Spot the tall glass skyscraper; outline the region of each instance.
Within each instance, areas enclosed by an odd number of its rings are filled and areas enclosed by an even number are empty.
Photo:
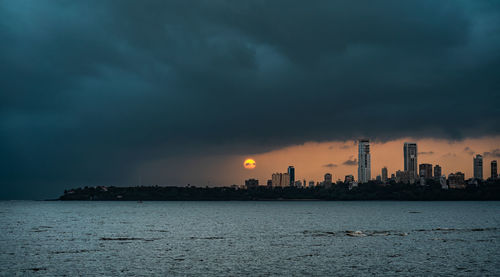
[[[370,144],[368,139],[360,139],[358,145],[358,180],[360,183],[364,183],[368,182],[371,178],[371,169],[370,148]]]
[[[418,178],[418,174],[417,149],[417,145],[418,144],[414,143],[405,142],[404,145],[404,171],[407,172],[409,179],[414,181]]]
[[[294,186],[295,184],[295,171],[294,166],[289,166],[288,168],[288,172],[287,172],[290,178],[290,182],[289,184],[290,186]]]
[[[474,178],[482,180],[483,178],[483,159],[482,155],[478,154],[477,156],[473,158],[473,168]]]

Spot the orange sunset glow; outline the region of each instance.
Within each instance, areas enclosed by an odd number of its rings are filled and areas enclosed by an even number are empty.
[[[308,142],[303,144],[290,146],[262,153],[251,153],[253,161],[259,161],[259,166],[249,170],[243,166],[241,162],[246,160],[249,156],[235,155],[201,155],[193,159],[189,157],[157,160],[143,164],[138,170],[136,175],[148,176],[147,182],[158,182],[167,179],[174,183],[183,184],[182,174],[186,172],[193,172],[191,178],[193,183],[215,186],[223,186],[242,183],[245,179],[256,178],[264,185],[274,172],[286,172],[288,165],[294,165],[296,172],[296,180],[319,181],[323,180],[325,173],[332,173],[334,181],[340,179],[344,179],[345,175],[352,174],[357,179],[357,165],[358,151],[356,141],[348,141]],[[418,146],[418,163],[439,164],[442,168],[442,172],[446,177],[449,173],[460,171],[465,173],[466,178],[471,178],[473,170],[473,154],[484,154],[484,172],[486,177],[490,169],[490,161],[499,158],[491,156],[494,150],[500,148],[500,136],[487,137],[459,140],[406,138],[381,142],[383,141],[371,140],[371,174],[373,179],[381,173],[381,168],[387,166],[389,175],[403,169],[403,142],[416,142]],[[223,171],[225,174],[215,174]]]
[[[250,173],[243,173],[245,177],[253,176],[261,180],[267,180],[273,172],[284,172],[289,165],[294,165],[296,169],[296,180],[304,179],[318,181],[322,180],[325,173],[332,173],[334,180],[344,179],[345,175],[351,174],[357,176],[357,162],[358,149],[355,141],[339,142],[334,141],[330,142],[308,142],[301,145],[295,145],[253,156],[260,161],[259,168]],[[407,138],[383,142],[371,141],[371,161],[372,179],[381,174],[381,170],[385,165],[388,169],[389,175],[403,169],[403,142],[416,142],[418,146],[418,163],[438,164],[442,166],[444,175],[459,171],[464,172],[467,178],[472,177],[473,167],[472,163],[473,155],[489,153],[496,149],[500,148],[500,137],[489,137],[485,138],[466,139],[459,141],[453,141],[441,139],[419,139]],[[489,172],[489,165],[492,160],[499,159],[488,154],[484,155],[485,173]],[[225,182],[242,182],[234,179]]]

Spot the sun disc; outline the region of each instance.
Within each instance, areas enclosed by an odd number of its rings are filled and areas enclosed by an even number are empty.
[[[252,159],[246,159],[244,162],[244,168],[249,169],[254,169],[256,166],[256,162]]]

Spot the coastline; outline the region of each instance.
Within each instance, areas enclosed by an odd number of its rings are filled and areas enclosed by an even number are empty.
[[[384,184],[369,182],[350,189],[348,185],[339,183],[330,188],[320,187],[307,188],[293,187],[258,187],[245,189],[230,187],[169,187],[165,186],[109,187],[102,186],[78,188],[67,190],[57,199],[50,199],[46,201],[73,201],[77,200],[84,201],[500,201],[500,180],[494,180],[458,189],[443,189],[437,184],[431,183],[425,186],[396,183]]]

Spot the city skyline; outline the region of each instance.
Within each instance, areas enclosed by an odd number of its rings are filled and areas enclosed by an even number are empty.
[[[333,182],[344,179],[348,175],[353,175],[357,181],[357,163],[356,158],[358,150],[357,140],[339,142],[308,142],[301,145],[291,146],[269,152],[250,155],[235,155],[223,157],[219,155],[211,155],[200,158],[195,162],[190,161],[190,167],[179,169],[176,165],[185,165],[183,160],[170,161],[166,160],[161,160],[157,163],[146,164],[130,174],[132,182],[122,182],[114,180],[95,182],[68,182],[65,186],[61,185],[58,189],[48,190],[42,194],[38,193],[33,197],[49,197],[55,195],[68,186],[79,185],[83,186],[110,185],[120,186],[127,185],[151,185],[184,186],[188,184],[200,186],[220,186],[243,185],[247,179],[258,179],[261,185],[265,185],[272,173],[286,173],[288,167],[293,165],[294,171],[299,168],[295,180],[305,180],[308,184],[311,180],[317,183],[323,181],[325,173],[331,173]],[[406,138],[388,141],[374,141],[370,143],[375,156],[374,164],[371,168],[372,179],[381,174],[382,167],[388,167],[388,178],[397,171],[404,169],[404,157],[403,144],[408,141],[414,141],[419,145],[421,163],[430,163],[434,167],[437,163],[442,169],[442,175],[448,177],[449,173],[464,172],[466,179],[473,177],[473,159],[477,152],[485,154],[483,172],[485,179],[489,178],[491,161],[500,159],[500,149],[497,148],[500,137],[466,139],[458,141]],[[255,158],[257,165],[255,169],[251,171],[244,169],[241,162],[249,157]],[[179,178],[177,174],[187,169],[197,174]],[[222,178],[213,175],[214,172],[224,172]],[[158,175],[158,171],[165,174]]]
[[[387,165],[389,177],[398,170],[404,171],[404,155],[403,146],[405,141],[416,141],[420,151],[417,167],[417,176],[420,164],[429,164],[433,165],[432,174],[434,175],[435,166],[440,165],[441,175],[447,176],[451,173],[463,172],[467,178],[473,178],[473,158],[477,152],[486,153],[487,157],[484,162],[483,171],[484,180],[489,178],[490,162],[499,159],[500,150],[495,151],[498,139],[494,138],[480,147],[476,147],[476,152],[472,153],[474,147],[466,146],[478,141],[470,140],[471,141],[456,142],[412,139],[407,138],[388,142],[371,142],[371,149],[375,154],[370,157],[375,164],[371,169],[372,175],[370,179],[374,180],[377,175],[381,175],[382,168]],[[346,175],[354,175],[357,181],[358,163],[352,158],[358,155],[358,146],[354,143],[356,139],[349,142],[312,143],[309,145],[295,146],[270,154],[252,156],[264,162],[268,159],[278,163],[281,167],[273,166],[275,172],[285,172],[288,166],[293,165],[297,172],[297,179],[313,180],[318,183],[323,180],[325,173],[332,173],[334,181],[343,180]],[[323,163],[316,162],[316,168],[300,162],[300,157],[307,153],[312,157],[322,155],[320,159]],[[241,172],[246,176],[254,175],[263,180],[269,179],[266,174],[256,174],[252,172]],[[291,151],[303,152],[303,154],[290,155]],[[287,154],[291,156],[291,160],[296,162],[287,162]],[[328,159],[329,154],[333,156],[337,155],[337,159],[333,158]],[[343,159],[336,163],[326,161],[339,161],[339,156]],[[387,158],[383,157],[388,153],[392,154]],[[239,185],[242,182],[234,182]],[[434,144],[436,149],[432,149]],[[303,150],[296,149],[303,148]]]
[[[442,166],[438,164],[422,163],[417,163],[417,152],[418,147],[417,143],[411,142],[404,142],[403,153],[403,170],[396,170],[393,172],[388,172],[388,168],[385,166],[381,168],[381,173],[374,178],[369,178],[370,166],[370,146],[369,139],[360,139],[354,142],[358,144],[358,156],[363,162],[358,161],[357,165],[358,177],[351,180],[357,183],[365,183],[369,181],[374,181],[385,182],[390,179],[397,182],[417,183],[421,180],[432,179],[439,180],[443,177],[445,181],[449,176],[443,173]],[[295,176],[295,166],[289,165],[286,173],[273,173],[272,178],[267,181],[267,186],[282,187],[290,180],[289,186],[296,186],[307,187],[320,185],[329,188],[334,182],[332,172],[326,172],[324,176],[324,180],[315,180],[303,181],[299,180],[296,182],[292,181],[290,176]],[[465,178],[464,170],[451,171],[448,175],[454,178],[455,174],[460,174],[464,176],[465,180],[470,179],[474,179],[483,180],[491,178],[495,179],[498,177],[497,172],[497,160],[491,160],[490,167],[490,175],[484,178],[483,155],[477,154],[473,158],[473,176]],[[275,182],[275,175],[287,175],[287,182]],[[345,182],[351,178],[352,174],[346,174],[344,181],[339,177],[336,181]],[[485,151],[485,155],[495,158],[497,156]],[[404,172],[405,176],[398,176],[400,172]],[[465,148],[464,151],[470,151],[470,148]],[[429,153],[421,152],[424,155]],[[398,180],[398,178],[403,178],[403,180]]]

